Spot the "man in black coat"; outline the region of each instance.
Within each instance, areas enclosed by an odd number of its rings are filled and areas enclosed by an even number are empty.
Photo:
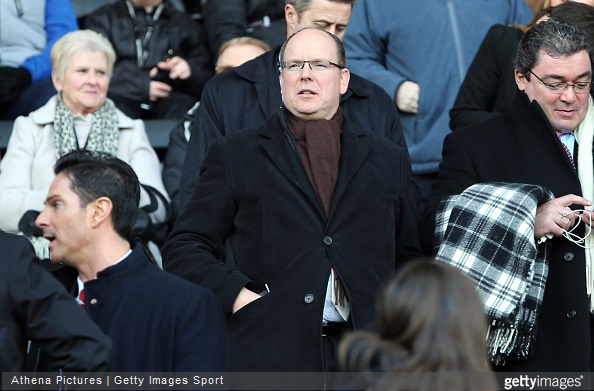
[[[189,199],[197,179],[200,166],[212,141],[230,133],[258,125],[275,114],[282,103],[279,82],[279,48],[259,56],[253,60],[214,77],[206,85],[191,129],[192,135],[189,142],[183,169],[179,199],[180,211]],[[406,148],[406,144],[396,108],[391,98],[378,86],[352,73],[347,92],[342,96],[340,104],[346,118],[358,125],[390,140],[401,147]],[[354,0],[286,0],[285,15],[287,23],[287,38],[302,27],[313,25],[320,26],[342,39],[350,17]]]
[[[60,262],[77,270],[69,286],[89,315],[113,342],[114,352],[110,370],[122,372],[217,372],[227,370],[227,345],[223,315],[217,300],[211,292],[163,271],[149,261],[140,243],[131,246],[130,240],[133,225],[136,220],[140,190],[138,179],[130,166],[117,158],[83,150],[76,150],[61,157],[55,165],[55,177],[49,189],[45,207],[36,220],[49,244],[51,262]]]
[[[461,193],[475,183],[501,182],[534,184],[548,188],[556,198],[539,206],[536,211],[534,225],[534,240],[545,243],[538,244],[539,253],[548,248],[548,276],[538,318],[533,349],[527,359],[518,362],[511,359],[499,370],[534,372],[552,371],[561,372],[588,372],[592,370],[592,314],[587,285],[591,286],[586,270],[586,250],[561,235],[573,227],[583,215],[571,213],[573,209],[591,209],[594,194],[585,194],[584,189],[593,188],[592,161],[592,129],[594,125],[593,108],[589,95],[592,76],[591,48],[583,31],[563,22],[552,20],[537,24],[531,28],[521,41],[515,61],[515,80],[519,90],[514,109],[511,113],[503,113],[481,124],[457,130],[446,137],[443,149],[443,161],[425,212],[423,238],[427,247],[432,247],[436,211],[444,198]],[[573,233],[583,236],[585,231],[580,228]]]
[[[117,55],[110,84],[108,96],[112,99],[118,108],[132,118],[151,119],[181,119],[200,97],[205,83],[214,73],[214,67],[206,45],[206,38],[202,25],[193,20],[188,14],[177,10],[171,0],[117,0],[104,6],[85,16],[83,27],[99,32],[111,42]]]
[[[344,45],[336,36],[322,29],[310,26],[291,36],[281,49],[281,78],[284,107],[259,126],[228,135],[213,142],[205,159],[196,188],[163,248],[165,269],[215,292],[227,316],[230,345],[230,369],[236,371],[331,371],[337,369],[336,348],[341,335],[349,328],[358,329],[367,327],[375,320],[374,303],[382,281],[404,260],[419,255],[418,232],[419,211],[412,187],[410,165],[406,151],[384,138],[360,128],[343,116],[339,104],[341,95],[347,93],[350,74],[345,65]],[[218,258],[226,239],[230,244],[238,266],[236,271]]]
[[[51,275],[40,266],[30,242],[24,237],[6,233],[0,231],[0,245],[2,274],[0,273],[0,356],[0,372],[15,372],[25,370],[25,357],[27,350],[27,341],[30,340],[43,351],[48,358],[46,371],[84,372],[107,371],[111,352],[111,342],[80,308],[75,301]]]

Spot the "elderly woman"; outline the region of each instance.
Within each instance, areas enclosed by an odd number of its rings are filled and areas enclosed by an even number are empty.
[[[54,176],[52,169],[57,158],[74,149],[96,150],[113,154],[131,165],[142,183],[155,189],[163,195],[167,195],[160,174],[160,164],[157,156],[150,144],[142,120],[133,120],[126,116],[106,97],[115,58],[115,53],[109,41],[91,30],[79,30],[67,34],[57,41],[51,52],[53,82],[58,94],[50,99],[44,106],[24,117],[18,117],[15,122],[5,155],[0,164],[0,229],[9,232],[20,232],[19,223],[26,211],[42,211],[49,186]],[[153,223],[165,221],[165,199],[157,198],[158,208],[149,215]],[[146,189],[142,189],[140,206],[151,204],[151,198]]]

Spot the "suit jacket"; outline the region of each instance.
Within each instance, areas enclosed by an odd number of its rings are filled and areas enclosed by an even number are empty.
[[[226,136],[213,142],[204,162],[198,183],[191,199],[177,221],[163,251],[165,269],[212,290],[229,316],[238,292],[244,287],[260,293],[268,285],[270,292],[231,315],[228,320],[230,344],[230,369],[242,371],[321,371],[320,331],[325,294],[331,267],[335,267],[346,289],[351,305],[350,323],[357,329],[369,325],[374,319],[374,305],[379,285],[405,259],[419,254],[418,237],[418,212],[412,190],[410,166],[405,150],[386,139],[364,131],[344,120],[338,178],[327,218],[310,184],[289,136],[284,110],[257,127]],[[228,237],[237,265],[236,271],[217,259]]]
[[[150,263],[141,246],[138,242],[130,255],[119,263],[98,273],[97,278],[85,283],[85,297],[86,311],[95,322],[113,341],[114,349],[111,371],[128,372],[166,372],[181,371],[214,372],[227,370],[227,341],[223,316],[220,307],[211,292],[167,273]],[[60,271],[58,278],[70,285],[73,294],[77,293],[76,272],[68,283],[64,279],[68,272]]]
[[[536,101],[529,103],[524,93],[518,93],[514,112],[500,114],[489,121],[452,132],[445,139],[439,174],[425,210],[423,236],[426,246],[430,247],[434,229],[435,212],[440,200],[449,195],[459,194],[472,184],[490,182],[506,182],[536,184],[548,188],[558,197],[572,193],[581,196],[581,189],[578,177],[543,111]],[[550,240],[549,272],[540,313],[532,357],[526,361],[508,365],[501,370],[540,371],[590,371],[592,346],[590,323],[589,300],[586,293],[585,270],[585,250],[562,237]]]
[[[68,372],[80,371],[84,372],[107,371],[111,352],[111,342],[80,308],[76,302],[52,276],[38,264],[32,245],[25,237],[0,232],[0,244],[2,273],[0,273],[0,351],[0,372],[24,371],[27,341],[30,340],[43,350],[48,359],[46,370],[51,371],[63,370]]]
[[[278,59],[279,49],[266,53],[242,65],[215,76],[206,84],[192,127],[192,133],[187,150],[182,177],[179,202],[180,208],[189,200],[198,177],[199,170],[211,141],[233,132],[257,126],[277,113],[282,103],[279,80]],[[385,137],[401,147],[406,148],[403,131],[394,102],[380,87],[359,76],[351,74],[348,91],[341,97],[341,106],[344,116],[357,125]]]

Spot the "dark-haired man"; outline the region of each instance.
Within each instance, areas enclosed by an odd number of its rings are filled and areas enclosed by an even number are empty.
[[[423,237],[428,248],[433,237],[436,212],[446,197],[460,194],[473,184],[493,182],[536,185],[549,189],[556,197],[536,208],[533,227],[534,238],[539,254],[548,254],[548,274],[543,295],[539,296],[541,304],[537,311],[537,322],[519,332],[528,332],[529,338],[523,339],[531,349],[517,349],[519,354],[508,357],[502,370],[530,372],[588,372],[592,370],[592,311],[594,307],[592,300],[594,249],[583,249],[592,246],[592,236],[580,245],[574,242],[586,233],[582,225],[573,231],[574,239],[566,234],[583,216],[587,222],[586,213],[572,213],[574,209],[591,209],[594,192],[593,156],[594,108],[589,94],[592,77],[591,49],[585,32],[572,25],[553,19],[536,24],[526,33],[519,44],[515,62],[515,80],[519,89],[513,112],[500,114],[487,122],[457,130],[446,137],[443,149],[443,160],[426,211]],[[491,239],[499,243],[502,238],[492,235]],[[522,341],[509,339],[509,346]],[[502,289],[498,283],[492,290]]]
[[[54,171],[56,175],[49,189],[44,209],[35,222],[42,228],[44,237],[50,241],[50,258],[52,262],[60,262],[75,269],[72,291],[89,315],[113,341],[114,353],[110,370],[123,372],[216,371],[225,371],[227,360],[225,326],[220,307],[211,292],[167,273],[150,263],[139,242],[131,246],[131,232],[137,216],[140,189],[137,176],[129,165],[115,157],[83,150],[76,150],[63,156],[57,161]]]

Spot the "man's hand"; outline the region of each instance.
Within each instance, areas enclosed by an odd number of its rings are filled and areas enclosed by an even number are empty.
[[[156,67],[151,70],[151,77],[154,77],[157,73],[159,69],[164,70],[169,72],[169,78],[174,80],[179,79],[183,80],[189,78],[191,75],[191,70],[188,62],[184,59],[178,56],[175,56],[170,59],[166,61],[162,61],[158,63]]]
[[[576,213],[571,213],[570,205],[580,205],[585,207],[592,205],[592,202],[580,196],[571,194],[551,200],[537,208],[534,229],[534,235],[537,240],[547,235],[560,236],[567,230],[574,226],[578,218],[582,219],[587,223],[591,223],[586,215],[581,216]]]
[[[396,98],[396,102],[398,109],[404,112],[415,114],[418,112],[419,86],[417,83],[410,81],[405,81],[398,87]]]
[[[234,313],[246,305],[260,298],[261,296],[254,292],[244,287],[239,293],[233,305],[232,313]]]
[[[0,104],[9,104],[17,100],[20,95],[31,83],[32,79],[30,73],[26,69],[21,67],[15,68],[14,67],[0,66]]]
[[[151,102],[155,102],[159,99],[168,98],[173,88],[168,84],[158,81],[150,81],[149,92],[149,98]]]

